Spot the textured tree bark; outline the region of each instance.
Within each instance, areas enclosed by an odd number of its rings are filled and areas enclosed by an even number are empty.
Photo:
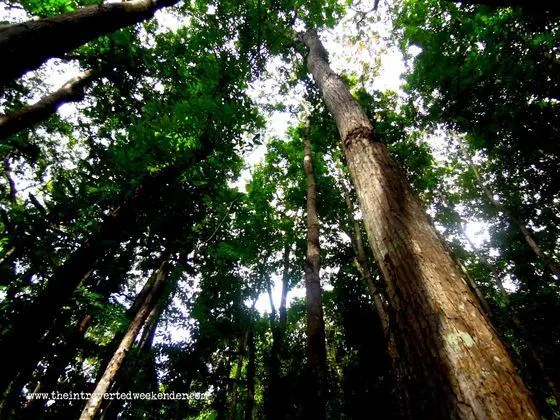
[[[125,233],[135,229],[137,224],[137,215],[157,194],[162,186],[177,175],[178,168],[171,167],[154,175],[146,177],[124,204],[111,212],[102,223],[98,232],[90,238],[67,259],[64,264],[56,269],[53,276],[48,282],[44,290],[31,305],[26,305],[19,312],[16,319],[2,319],[4,335],[0,338],[0,360],[2,364],[2,374],[0,378],[0,390],[4,391],[6,387],[15,377],[21,365],[24,365],[26,360],[34,357],[36,346],[57,317],[62,307],[71,301],[74,291],[90,273],[99,259],[110,249],[124,239]]]
[[[326,419],[325,385],[326,375],[326,361],[325,330],[322,303],[322,294],[320,282],[320,257],[319,234],[319,223],[317,211],[317,194],[315,176],[312,163],[310,136],[306,135],[304,139],[305,154],[304,159],[304,167],[307,180],[307,250],[305,268],[305,276],[307,311],[307,365],[309,381],[305,403],[306,418]]]
[[[55,92],[46,96],[34,104],[14,113],[0,116],[0,140],[17,133],[34,125],[50,117],[64,103],[81,101],[84,97],[84,88],[94,80],[97,76],[91,71],[87,71],[76,77],[70,80]]]
[[[300,36],[308,48],[307,65],[324,97],[327,106],[336,121],[348,165],[359,199],[370,244],[386,285],[387,295],[393,314],[398,353],[407,370],[404,379],[408,390],[411,416],[421,418],[466,418],[471,419],[538,418],[538,413],[504,346],[439,240],[419,201],[407,183],[404,175],[390,156],[385,145],[374,139],[373,128],[366,115],[342,81],[328,66],[328,56],[315,31],[310,31]]]
[[[289,284],[290,244],[286,243],[284,248],[283,257],[283,266],[282,283],[281,300],[278,312],[278,320],[272,320],[272,332],[273,340],[271,350],[269,366],[269,376],[268,399],[266,402],[267,418],[274,420],[285,418],[285,406],[283,398],[285,394],[282,384],[281,372],[281,355],[283,344],[287,318],[286,303]],[[271,312],[275,312],[274,307],[271,299]]]
[[[160,8],[174,5],[179,0],[132,0],[118,3],[108,3],[80,8],[73,12],[51,17],[14,24],[0,26],[0,57],[3,57],[3,64],[0,68],[0,87],[29,71],[35,69],[48,59],[54,57],[59,57],[77,47],[100,36],[148,19]]]
[[[163,290],[168,274],[168,269],[165,262],[160,267],[155,273],[155,280],[152,287],[137,311],[128,328],[126,333],[99,381],[98,382],[80,417],[80,420],[91,420],[97,415],[103,400],[103,394],[107,392],[115,376],[118,372],[127,353],[131,348],[141,328],[144,324],[146,319],[156,304]]]

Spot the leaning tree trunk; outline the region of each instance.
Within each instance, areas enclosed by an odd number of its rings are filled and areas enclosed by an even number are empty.
[[[59,107],[65,103],[72,102],[77,102],[83,100],[85,87],[91,83],[98,75],[89,70],[68,81],[56,91],[44,97],[34,104],[10,114],[0,116],[0,140],[17,133],[34,125],[46,119],[56,112]]]
[[[150,391],[157,392],[157,374],[154,366],[155,362],[151,353],[152,349],[153,341],[158,324],[159,318],[167,303],[167,293],[164,292],[146,318],[142,327],[142,332],[138,341],[137,348],[137,353],[135,359],[125,363],[132,364],[126,369],[130,372],[139,372],[141,377],[145,378],[145,383],[148,384],[148,389],[145,388],[140,391]],[[119,412],[123,409],[124,400],[113,399],[111,400],[104,400],[100,409],[102,413],[100,420],[109,419],[117,419]],[[111,387],[112,391],[121,393],[128,392],[138,379],[138,377],[125,374],[121,371],[115,377]],[[144,300],[141,293],[135,298],[135,303],[140,300]],[[110,361],[109,359],[103,369],[106,369]],[[121,336],[119,342],[122,340],[123,336]]]
[[[347,233],[350,238],[353,250],[355,254],[355,264],[360,275],[363,279],[373,300],[374,306],[384,333],[388,343],[390,342],[389,317],[382,299],[381,293],[375,284],[373,276],[369,268],[362,235],[361,228],[359,221],[354,218],[354,204],[351,199],[350,194],[341,175],[340,183],[347,208],[349,222],[352,226],[351,231]]]
[[[307,65],[324,97],[326,103],[337,124],[347,162],[359,199],[371,248],[385,282],[394,322],[398,353],[407,369],[405,383],[410,399],[410,411],[415,418],[538,418],[538,413],[504,346],[439,240],[418,199],[409,186],[404,175],[390,156],[386,145],[375,139],[372,125],[341,79],[328,66],[328,55],[314,30],[300,36],[308,48]]]
[[[56,16],[14,24],[0,26],[0,55],[3,59],[3,63],[0,67],[0,87],[29,71],[35,69],[48,59],[54,57],[59,57],[77,47],[100,36],[148,19],[159,9],[176,4],[179,0],[132,0],[118,3],[110,3],[80,8],[75,11]]]
[[[354,229],[348,233],[355,255],[355,261],[358,272],[364,281],[373,300],[374,308],[378,316],[380,323],[386,342],[386,350],[391,362],[392,370],[397,387],[402,388],[399,384],[403,382],[403,372],[396,344],[394,332],[391,327],[391,319],[383,301],[382,293],[375,284],[372,272],[369,267],[367,255],[365,250],[361,228],[359,221],[354,218],[354,204],[350,196],[348,189],[344,183],[344,180],[341,175],[340,182],[346,203],[348,214],[348,219]],[[401,409],[405,409],[407,404],[403,403]],[[400,397],[406,400],[408,396],[402,395]]]
[[[77,315],[79,322],[73,326],[62,336],[57,345],[53,347],[53,342],[61,329],[66,328],[72,315],[71,311],[67,311],[58,317],[41,344],[34,352],[35,358],[31,357],[23,360],[18,377],[23,375],[23,380],[20,387],[15,390],[19,396],[22,391],[22,387],[29,381],[31,373],[26,375],[22,372],[34,370],[41,357],[49,353],[53,356],[48,362],[48,366],[34,388],[35,394],[54,390],[59,378],[76,353],[98,309],[87,307],[85,311],[79,311]],[[117,259],[109,258],[119,269],[110,275],[108,281],[104,276],[103,281],[99,280],[92,290],[100,295],[101,302],[107,299],[110,295],[118,290],[124,276],[130,267],[127,257],[123,260],[122,255]],[[36,399],[29,399],[22,414],[23,418],[37,418],[41,409],[47,401]],[[136,245],[135,241],[131,241],[126,248],[132,248]]]
[[[326,364],[325,330],[322,303],[322,294],[320,282],[320,263],[319,224],[317,210],[317,194],[315,176],[312,164],[311,153],[311,147],[309,135],[305,135],[304,144],[305,148],[304,167],[307,180],[307,250],[305,268],[305,276],[307,311],[307,366],[309,381],[305,403],[306,417],[320,420],[326,418],[325,394]]]
[[[103,401],[103,396],[108,390],[115,376],[118,372],[127,353],[131,348],[141,328],[152,310],[157,303],[160,296],[163,291],[168,274],[168,269],[164,262],[155,273],[155,280],[150,290],[146,295],[142,303],[139,307],[116,351],[96,386],[81,415],[79,420],[92,420],[96,416]]]

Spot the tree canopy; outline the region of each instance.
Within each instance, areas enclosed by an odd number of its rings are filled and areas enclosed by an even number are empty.
[[[184,418],[207,419],[362,418],[365,412],[384,418],[444,417],[497,418],[507,415],[489,395],[497,395],[527,417],[560,417],[560,322],[560,170],[560,80],[560,26],[557,8],[545,2],[416,0],[382,1],[182,1],[0,0],[0,133],[0,364],[0,418]],[[474,359],[487,360],[495,378],[511,380],[502,389],[472,390],[455,370],[469,351]],[[402,66],[401,85],[386,89],[378,82],[387,78],[391,60]],[[94,399],[94,391],[119,396]],[[458,322],[446,308],[466,315]],[[504,354],[483,353],[491,345]]]

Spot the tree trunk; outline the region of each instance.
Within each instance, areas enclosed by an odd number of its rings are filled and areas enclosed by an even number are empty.
[[[307,180],[307,250],[305,268],[305,276],[307,311],[307,366],[309,381],[305,404],[306,418],[326,419],[326,404],[325,399],[326,361],[325,330],[322,303],[322,294],[320,282],[320,257],[319,234],[319,223],[317,211],[317,194],[315,176],[312,164],[310,137],[305,134],[304,143],[305,150],[304,167]]]
[[[247,392],[244,416],[245,420],[252,420],[255,400],[255,375],[256,371],[255,360],[255,349],[254,334],[253,325],[250,325],[248,330],[247,345],[248,360],[247,367],[247,383],[246,390]]]
[[[376,287],[373,276],[369,268],[367,256],[365,250],[360,223],[354,217],[354,204],[351,199],[343,179],[341,177],[341,184],[348,212],[348,218],[353,226],[353,231],[349,234],[355,254],[355,261],[357,269],[364,281],[369,291],[374,303],[374,307],[380,322],[386,342],[386,350],[390,360],[396,385],[398,389],[402,391],[402,395],[399,396],[401,400],[401,410],[406,409],[407,403],[405,402],[408,397],[403,385],[403,377],[404,373],[398,353],[397,346],[388,311],[386,310],[381,291]],[[401,414],[406,415],[405,410]]]
[[[0,57],[3,57],[3,64],[0,68],[0,87],[21,76],[26,72],[37,68],[49,58],[58,57],[100,36],[148,19],[160,8],[174,5],[179,0],[133,0],[117,3],[108,3],[80,8],[75,11],[51,17],[14,24],[0,26]]]
[[[57,317],[53,325],[40,343],[34,346],[33,351],[29,353],[28,357],[22,361],[18,370],[18,386],[12,386],[13,391],[17,396],[21,395],[23,387],[28,383],[33,371],[41,360],[48,362],[48,367],[35,387],[35,392],[40,393],[46,390],[53,391],[60,376],[74,355],[94,316],[97,312],[95,308],[85,308],[88,310],[79,312],[77,316],[80,321],[65,332],[61,334],[70,322],[73,314],[69,311],[65,311]],[[112,273],[107,281],[98,281],[93,291],[101,295],[102,300],[108,299],[110,295],[118,290],[123,278],[130,266],[126,255],[136,244],[134,240],[127,245],[128,250],[117,259],[111,256],[107,259],[120,268]],[[37,399],[29,399],[21,416],[28,418],[36,418],[40,410],[46,401]],[[46,355],[55,355],[49,359],[45,360]]]
[[[341,176],[340,182],[343,192],[348,214],[348,220],[352,225],[352,230],[349,235],[355,255],[355,261],[357,269],[363,279],[374,302],[374,306],[379,318],[385,337],[389,340],[390,331],[389,328],[389,317],[382,300],[381,294],[376,285],[367,261],[367,257],[364,246],[360,223],[354,217],[354,205],[350,197],[350,194]]]
[[[0,390],[4,391],[8,383],[12,381],[23,363],[28,359],[32,359],[38,343],[52,324],[59,314],[61,309],[70,302],[76,289],[90,274],[98,260],[110,249],[125,239],[125,232],[135,229],[137,224],[137,215],[155,196],[165,182],[175,177],[177,173],[177,168],[168,168],[155,175],[146,177],[142,183],[135,189],[131,197],[121,206],[112,211],[105,219],[101,225],[98,233],[91,237],[66,260],[64,264],[55,270],[52,278],[48,281],[44,290],[32,305],[25,306],[19,313],[16,319],[6,319],[2,330],[7,332],[1,337],[0,346],[0,358],[3,374],[0,378]]]
[[[267,407],[267,418],[274,420],[285,418],[285,406],[283,398],[285,394],[283,387],[281,375],[281,355],[287,318],[286,303],[289,286],[289,269],[290,245],[286,243],[284,249],[281,300],[278,312],[279,313],[278,320],[274,320],[271,326],[273,340],[271,350],[269,366],[269,383]],[[274,312],[273,305],[271,305],[272,312]]]
[[[241,338],[239,342],[237,365],[235,375],[232,382],[231,391],[231,400],[229,414],[229,420],[235,420],[237,416],[238,394],[237,388],[241,380],[241,376],[246,347],[247,347],[251,327],[249,326]]]
[[[538,418],[538,413],[507,352],[476,299],[458,273],[453,261],[440,242],[419,201],[410,188],[403,173],[390,156],[386,145],[374,139],[373,128],[364,111],[354,99],[342,81],[328,66],[328,56],[315,31],[309,31],[300,37],[309,49],[307,65],[324,97],[326,103],[337,124],[347,162],[359,199],[371,248],[384,279],[394,321],[398,353],[407,370],[405,379],[410,399],[412,417],[422,418],[467,418],[471,419],[502,418]]]
[[[84,89],[88,85],[98,76],[91,71],[87,71],[70,80],[61,87],[55,92],[44,97],[36,103],[14,113],[0,116],[0,140],[17,133],[22,130],[29,128],[51,116],[63,104],[69,102],[77,102],[83,100],[84,96]]]
[[[162,264],[155,274],[155,280],[153,284],[128,327],[127,331],[104,372],[97,384],[80,417],[80,420],[92,420],[96,416],[103,401],[103,394],[107,392],[115,376],[118,372],[127,353],[131,348],[141,328],[144,324],[147,318],[161,296],[168,274],[168,269],[165,262]]]
[[[140,376],[147,379],[143,388],[139,390],[143,392],[148,391],[157,392],[158,388],[157,375],[154,364],[153,356],[151,354],[153,341],[157,327],[160,315],[164,308],[167,301],[166,293],[164,292],[146,318],[142,330],[137,346],[137,352],[135,360],[128,361],[127,364],[132,362],[132,366],[127,367],[127,372],[140,372]],[[122,370],[114,377],[111,390],[115,392],[128,392],[137,380],[137,376],[132,376],[128,373],[123,373]],[[100,408],[102,412],[100,419],[116,419],[123,407],[124,400],[111,399],[113,400],[104,400]],[[131,310],[142,296],[141,292],[136,298]],[[107,369],[108,363],[106,363],[103,369]],[[145,389],[146,383],[149,388]],[[151,283],[148,281],[145,286]],[[122,340],[123,336],[120,336],[120,340]]]

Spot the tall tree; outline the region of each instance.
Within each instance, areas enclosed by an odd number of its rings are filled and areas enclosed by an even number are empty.
[[[310,135],[306,132],[304,139],[305,154],[303,163],[307,181],[307,246],[305,268],[305,280],[307,307],[307,363],[309,379],[308,395],[306,401],[306,409],[308,418],[326,419],[326,363],[325,330],[322,302],[322,295],[320,279],[320,263],[319,222],[317,208],[317,188],[313,168]]]
[[[268,399],[267,416],[271,419],[283,419],[285,410],[283,398],[285,393],[281,376],[281,361],[283,344],[287,319],[287,296],[289,288],[290,268],[290,245],[286,243],[283,254],[282,280],[281,299],[278,309],[278,319],[274,321],[272,328],[273,339],[270,353],[269,370]],[[275,313],[272,297],[270,295],[271,307],[271,316]]]
[[[395,324],[399,354],[407,363],[406,384],[409,391],[411,414],[437,418],[462,417],[469,418],[504,417],[537,418],[538,413],[505,348],[474,297],[458,273],[454,263],[441,244],[418,199],[412,191],[401,171],[388,153],[386,145],[375,138],[372,124],[340,78],[329,68],[328,55],[314,29],[299,36],[308,48],[307,66],[337,124],[347,162],[359,199],[371,248],[386,284],[389,302],[395,315]]]

